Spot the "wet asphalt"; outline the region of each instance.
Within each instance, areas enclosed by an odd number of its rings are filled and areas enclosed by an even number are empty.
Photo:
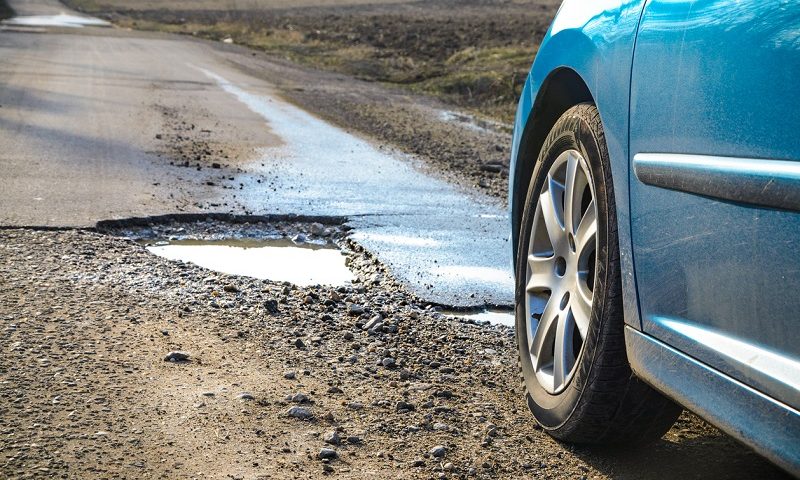
[[[102,220],[180,213],[233,213],[346,217],[353,238],[376,255],[408,289],[427,302],[456,306],[512,305],[513,293],[506,211],[492,198],[464,190],[424,172],[415,159],[339,128],[277,97],[268,78],[256,78],[235,68],[223,52],[204,42],[96,28],[62,29],[6,26],[0,33],[0,54],[6,63],[0,74],[0,159],[7,169],[0,182],[5,201],[0,204],[0,225],[91,226]],[[236,165],[238,189],[211,188],[203,171],[173,168],[159,152],[163,118],[154,105],[168,104],[182,109],[189,122],[194,114],[228,126],[211,133],[216,144],[249,145],[230,161]],[[61,5],[40,0],[35,13],[48,14],[47,3],[53,4],[53,14],[66,10]]]

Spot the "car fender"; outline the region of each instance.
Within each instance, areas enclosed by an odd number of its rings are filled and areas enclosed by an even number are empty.
[[[645,1],[601,0],[565,0],[543,40],[523,88],[515,120],[509,180],[509,206],[512,225],[512,257],[516,255],[518,228],[529,180],[541,144],[560,113],[578,103],[592,100],[599,110],[611,162],[616,205],[626,324],[641,329],[636,294],[630,230],[628,182],[629,168],[629,151],[628,147],[630,79],[636,33]],[[552,85],[560,78],[578,78],[589,95],[577,93],[571,99],[554,98]],[[554,119],[551,112],[559,112]]]

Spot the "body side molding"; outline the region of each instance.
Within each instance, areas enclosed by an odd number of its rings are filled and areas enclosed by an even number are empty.
[[[755,159],[701,155],[654,153],[639,153],[634,156],[633,166],[636,177],[642,182],[649,185],[707,196],[724,200],[782,209],[800,211],[800,162],[788,160]]]

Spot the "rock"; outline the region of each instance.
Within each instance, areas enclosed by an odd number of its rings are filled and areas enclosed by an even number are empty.
[[[214,162],[211,165],[212,168],[215,169],[220,169],[221,167],[220,163]]]
[[[437,445],[431,449],[429,453],[434,457],[439,458],[444,457],[446,453],[446,447],[445,447],[441,445]]]
[[[363,306],[358,304],[351,304],[348,309],[348,314],[354,316],[363,314],[365,310]]]
[[[480,166],[481,171],[493,173],[500,173],[504,167],[500,164],[492,163],[487,163]]]
[[[321,459],[335,459],[339,456],[336,450],[328,448],[322,448],[317,456]]]
[[[302,350],[303,349],[307,348],[306,347],[305,343],[299,338],[297,338],[294,343],[295,347]]]
[[[328,432],[323,435],[323,441],[326,443],[334,445],[339,445],[341,441],[341,439],[337,431],[333,429],[333,431]]]
[[[353,340],[354,336],[353,333],[349,332],[345,332],[343,336],[344,339],[350,341],[348,340]]]
[[[339,394],[343,393],[343,390],[340,388],[336,386],[332,386],[328,388],[327,393],[332,394]]]
[[[165,356],[164,361],[175,362],[184,362],[189,361],[190,357],[188,353],[180,351],[171,351]]]
[[[347,408],[353,410],[360,410],[364,408],[364,404],[360,402],[350,402],[347,404]]]
[[[370,330],[374,328],[380,324],[382,325],[383,318],[381,314],[377,314],[371,318],[363,327],[363,330]]]
[[[359,436],[352,435],[347,437],[347,443],[354,445],[356,445],[361,444],[362,440]]]
[[[315,222],[310,225],[310,231],[312,235],[322,235],[325,229],[325,228],[321,223]]]
[[[237,396],[238,399],[244,401],[254,400],[255,398],[253,395],[247,392],[243,392],[238,395]]]
[[[237,293],[240,291],[235,285],[229,284],[227,284],[223,286],[223,291],[230,293]]]
[[[296,244],[302,244],[306,243],[307,239],[307,237],[303,234],[301,233],[296,235],[291,238],[292,242]]]
[[[202,395],[208,397],[214,397],[215,395],[215,393],[210,391],[205,391],[207,392],[203,392]]]
[[[455,468],[454,464],[450,462],[446,462],[442,467],[444,471],[448,472],[452,472]]]
[[[287,411],[287,415],[291,417],[296,418],[303,420],[307,420],[313,418],[313,415],[309,409],[304,407],[298,406],[293,406]]]
[[[288,380],[291,380],[296,378],[296,373],[293,371],[288,371],[284,373],[284,378]]]
[[[309,397],[301,392],[297,392],[299,393],[296,393],[290,397],[290,401],[294,402],[295,403],[305,403],[309,402]]]
[[[412,462],[412,466],[415,467],[421,467],[425,465],[425,461],[423,459],[417,458]]]
[[[395,366],[396,362],[394,358],[390,357],[385,357],[381,362],[384,367],[388,368],[392,368]]]
[[[264,306],[269,313],[274,315],[278,313],[279,312],[279,308],[278,303],[276,300],[272,299],[273,300],[268,300],[264,302]]]
[[[403,401],[399,401],[396,405],[396,411],[401,413],[413,411],[415,410],[415,406],[413,404]]]

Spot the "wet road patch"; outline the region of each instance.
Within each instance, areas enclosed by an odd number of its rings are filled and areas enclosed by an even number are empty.
[[[177,260],[189,262],[205,268],[228,274],[244,276],[265,280],[284,281],[300,286],[322,285],[335,286],[349,285],[355,277],[345,263],[345,257],[335,245],[325,244],[301,243],[297,244],[288,239],[257,240],[237,239],[225,239],[221,240],[190,240],[162,241],[148,244],[147,249],[152,253],[171,260]]]
[[[464,312],[443,310],[441,313],[446,316],[459,318],[479,324],[486,325],[501,325],[513,328],[515,324],[515,316],[513,311],[500,309],[486,309],[481,311],[471,312]]]

